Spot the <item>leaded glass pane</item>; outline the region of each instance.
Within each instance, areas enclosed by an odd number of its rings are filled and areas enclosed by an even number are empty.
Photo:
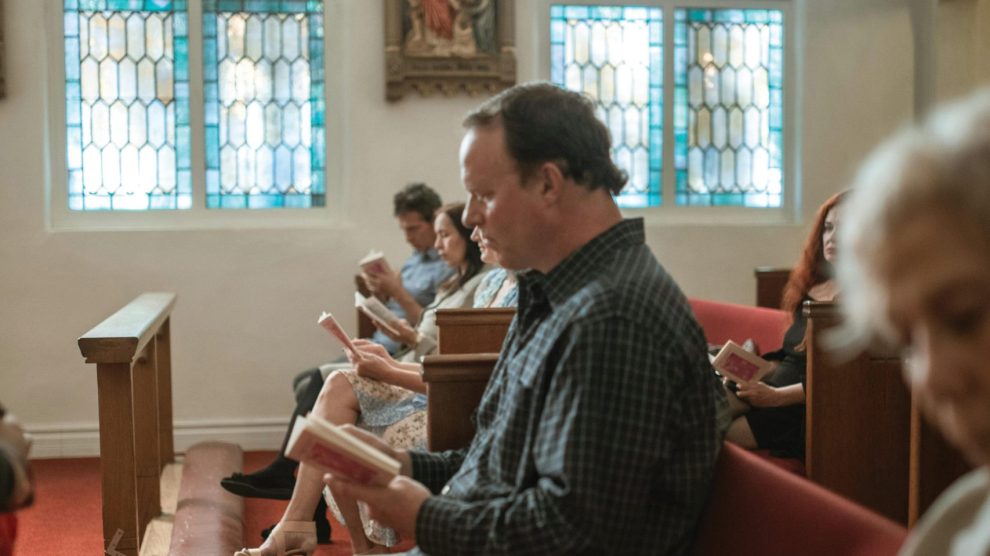
[[[208,208],[320,207],[325,205],[324,161],[323,42],[322,1],[255,0],[203,0],[206,169],[206,203]]]
[[[192,205],[188,107],[187,8],[185,0],[67,0],[64,5],[68,190],[68,202],[70,210],[121,210],[186,209]]]
[[[783,113],[782,76],[783,69],[782,38],[783,15],[779,10],[745,9],[678,9],[675,13],[675,83],[674,116],[676,193],[676,205],[780,207],[782,203]]]
[[[620,206],[633,207],[657,206],[661,204],[662,134],[662,14],[660,8],[568,5],[552,5],[551,10],[551,81],[568,89],[585,93],[595,101],[597,113],[612,133],[612,157],[629,176],[629,181],[617,200]]]

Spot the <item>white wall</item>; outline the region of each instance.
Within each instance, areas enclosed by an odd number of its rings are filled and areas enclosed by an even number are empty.
[[[0,102],[0,381],[0,399],[38,434],[38,456],[93,452],[97,418],[95,369],[83,363],[74,339],[142,291],[175,291],[179,297],[173,320],[174,410],[181,444],[205,436],[232,438],[250,447],[275,446],[291,404],[288,380],[295,372],[336,356],[336,347],[313,322],[323,308],[349,317],[354,262],[371,247],[383,248],[397,262],[407,251],[390,215],[391,194],[411,180],[426,180],[450,200],[461,196],[456,159],[461,116],[481,99],[410,97],[395,105],[384,102],[382,1],[342,0],[334,3],[347,20],[342,98],[330,99],[329,110],[344,110],[344,177],[351,224],[337,228],[295,229],[288,228],[125,232],[51,232],[45,226],[46,184],[48,170],[46,86],[47,72],[44,47],[60,48],[57,29],[45,29],[44,5],[59,6],[58,0],[6,2],[8,97]],[[913,67],[910,23],[905,2],[889,0],[834,0],[797,4],[803,47],[798,53],[799,74],[800,176],[804,216],[847,183],[857,162],[872,145],[911,114]],[[803,223],[769,226],[651,226],[647,241],[688,294],[745,303],[754,301],[753,266],[790,264],[805,233]],[[535,78],[532,4],[516,0],[520,79]]]

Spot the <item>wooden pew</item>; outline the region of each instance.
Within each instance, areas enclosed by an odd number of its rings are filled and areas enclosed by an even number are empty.
[[[169,318],[177,296],[172,293],[145,293],[80,337],[77,342],[86,363],[96,363],[98,388],[102,485],[104,546],[109,546],[119,530],[123,535],[116,539],[116,551],[123,554],[136,555],[148,523],[160,513],[160,473],[166,464],[174,461],[172,417],[170,337]]]
[[[789,278],[791,268],[762,266],[754,268],[754,273],[756,280],[756,306],[775,309],[780,309],[782,304],[783,290]]]
[[[427,416],[427,443],[430,450],[439,451],[467,446],[474,434],[474,425],[470,418],[478,405],[493,370],[506,333],[515,313],[513,308],[493,308],[489,309],[446,309],[437,311],[437,324],[439,329],[438,354],[423,359],[424,380],[427,384],[428,399]]]
[[[903,382],[900,358],[895,353],[873,350],[849,360],[839,360],[822,348],[823,333],[839,323],[838,309],[834,303],[806,302],[803,311],[808,320],[808,350],[806,440],[806,470],[808,478],[904,524],[912,525],[942,491],[968,468],[958,453],[946,444],[941,436],[920,419],[909,391]]]

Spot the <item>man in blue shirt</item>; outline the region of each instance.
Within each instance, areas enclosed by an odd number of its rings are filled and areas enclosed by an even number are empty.
[[[613,198],[627,178],[610,160],[610,135],[587,98],[545,83],[515,86],[487,102],[466,118],[467,132],[461,146],[461,176],[469,196],[463,223],[479,228],[486,244],[498,252],[502,266],[520,271],[518,311],[475,417],[477,432],[469,448],[438,453],[392,449],[370,434],[348,429],[401,461],[401,474],[384,487],[360,485],[327,475],[333,494],[365,500],[375,518],[418,544],[411,554],[464,555],[688,554],[707,498],[728,418],[722,388],[708,362],[705,339],[683,294],[645,245],[643,219],[624,220]]]
[[[387,298],[386,305],[399,316],[413,323],[418,322],[423,307],[433,301],[438,286],[450,277],[454,271],[439,256],[434,247],[435,235],[433,224],[433,214],[442,204],[441,198],[433,189],[422,183],[412,183],[400,190],[393,198],[394,214],[407,242],[415,250],[398,272],[389,272],[373,275],[364,274],[364,279],[372,292]],[[221,485],[227,490],[239,496],[289,500],[295,482],[294,473],[299,463],[284,457],[284,451],[296,417],[307,414],[313,407],[320,391],[325,377],[321,369],[329,364],[299,373],[292,381],[297,404],[278,455],[267,467],[250,474],[235,473],[221,480]],[[322,500],[315,513],[318,536],[321,543],[329,542],[330,527],[326,517],[326,505]],[[372,339],[382,344],[392,353],[402,347],[377,330]],[[267,529],[261,533],[266,538]]]
[[[433,224],[433,214],[442,204],[439,195],[425,184],[415,183],[407,186],[394,196],[394,213],[407,242],[415,251],[405,262],[400,271],[377,274],[363,273],[364,280],[372,292],[387,297],[386,305],[393,313],[411,323],[418,323],[423,307],[433,301],[438,286],[451,276],[454,271],[439,256],[434,247],[435,235]],[[372,339],[385,347],[393,355],[401,346],[377,329]]]

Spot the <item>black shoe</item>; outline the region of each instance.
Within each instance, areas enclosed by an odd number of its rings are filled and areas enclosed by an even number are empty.
[[[331,527],[326,515],[327,508],[322,498],[314,514],[314,519],[316,524],[317,540],[318,544],[331,544]],[[271,525],[261,531],[261,537],[263,541],[267,539],[276,524]]]
[[[295,481],[290,475],[289,480],[264,475],[235,473],[219,481],[222,487],[232,493],[243,497],[282,500],[290,500]]]

